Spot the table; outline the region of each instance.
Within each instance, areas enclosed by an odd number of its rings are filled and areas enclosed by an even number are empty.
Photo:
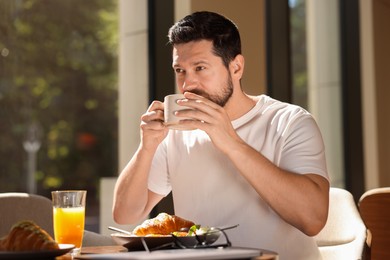
[[[83,257],[84,256],[88,256],[88,254],[113,254],[123,252],[127,252],[127,248],[120,246],[99,246],[95,247],[83,247],[81,251]],[[273,252],[266,250],[261,250],[262,254],[262,255],[251,259],[254,260],[274,260],[278,259],[278,255],[274,252]],[[55,259],[57,260],[71,260],[72,258],[73,257],[69,254],[65,254],[67,255],[60,256]]]

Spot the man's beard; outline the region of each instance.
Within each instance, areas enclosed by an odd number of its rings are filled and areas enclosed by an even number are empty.
[[[231,97],[233,93],[233,86],[232,79],[230,73],[229,74],[225,83],[224,84],[226,87],[222,89],[223,90],[219,93],[215,94],[209,94],[201,90],[196,90],[198,89],[191,90],[191,92],[204,97],[208,99],[222,107],[224,107]]]

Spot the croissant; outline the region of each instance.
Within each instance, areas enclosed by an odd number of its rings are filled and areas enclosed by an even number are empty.
[[[136,227],[135,228],[132,233],[138,236],[145,236],[153,234],[154,235],[168,235],[183,228],[189,228],[195,224],[191,221],[187,220],[174,215],[170,215],[166,213],[160,213],[154,218],[146,220],[141,224]]]
[[[52,250],[59,249],[58,243],[44,230],[33,222],[31,221],[20,221],[13,226],[10,231],[8,235],[0,239],[0,249],[4,251],[29,251]]]

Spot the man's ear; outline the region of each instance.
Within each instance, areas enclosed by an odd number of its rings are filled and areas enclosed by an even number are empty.
[[[230,65],[232,76],[235,75],[240,77],[238,78],[241,78],[244,70],[244,65],[245,61],[243,55],[239,54],[231,61]]]

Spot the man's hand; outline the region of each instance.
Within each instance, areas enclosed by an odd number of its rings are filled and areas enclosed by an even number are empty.
[[[194,120],[183,120],[179,123],[190,127],[200,129],[206,132],[216,147],[224,152],[228,151],[230,142],[242,141],[236,133],[231,123],[231,120],[226,112],[224,108],[209,100],[201,96],[188,92],[184,93],[186,99],[178,100],[178,104],[192,108],[194,109],[175,112],[178,117],[188,117]]]
[[[168,128],[164,124],[164,104],[159,101],[153,101],[147,110],[146,113],[141,116],[141,122],[140,126],[141,132],[141,146],[146,149],[155,150],[160,143],[161,143],[166,136],[168,132]]]

